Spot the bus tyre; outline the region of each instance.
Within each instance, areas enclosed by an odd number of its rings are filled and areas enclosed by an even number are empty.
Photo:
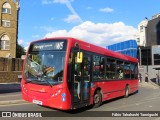
[[[128,85],[127,87],[126,85],[125,92],[125,96],[123,97],[128,98],[130,90]]]
[[[94,103],[93,107],[96,108],[100,106],[102,102],[102,96],[99,90],[98,89],[94,95],[93,101],[93,105]]]
[[[138,89],[137,91],[136,89],[135,94],[138,93]]]

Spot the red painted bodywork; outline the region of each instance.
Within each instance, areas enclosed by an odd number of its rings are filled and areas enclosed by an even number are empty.
[[[81,49],[92,52],[101,54],[128,61],[136,63],[138,62],[138,60],[129,56],[128,56],[111,51],[104,48],[99,47],[95,45],[90,44],[81,40],[78,40],[74,38],[58,37],[55,38],[43,39],[44,40],[60,40],[65,39],[68,41],[67,46],[66,56],[65,60],[64,73],[64,78],[63,83],[59,85],[55,85],[51,88],[50,86],[40,85],[38,85],[30,83],[25,84],[24,73],[25,72],[22,72],[22,79],[21,83],[22,89],[22,96],[24,100],[31,102],[34,100],[42,101],[43,103],[42,105],[51,107],[59,109],[66,110],[71,109],[72,105],[72,96],[69,91],[67,84],[67,74],[68,60],[70,52],[70,49],[74,47],[75,42],[77,42],[79,44],[80,48]],[[101,89],[103,98],[103,101],[122,96],[125,94],[125,86],[128,84],[130,87],[130,93],[132,93],[138,90],[138,80],[115,80],[111,81],[107,80],[109,81],[99,82],[93,82],[93,86],[91,86],[90,93],[90,104],[93,104],[93,96],[96,89],[99,88]],[[65,93],[66,95],[66,100],[64,103],[62,100],[62,93]],[[56,96],[51,96],[57,92],[60,91],[60,93]],[[24,71],[25,60],[24,59],[23,71]],[[36,42],[38,41],[33,41]]]

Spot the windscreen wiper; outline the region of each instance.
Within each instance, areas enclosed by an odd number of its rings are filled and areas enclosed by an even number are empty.
[[[45,81],[46,81],[51,88],[52,88],[52,84],[46,79],[46,76],[44,76]]]
[[[27,80],[26,79],[25,84],[32,82],[32,80]]]

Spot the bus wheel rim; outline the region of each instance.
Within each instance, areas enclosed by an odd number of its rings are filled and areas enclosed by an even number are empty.
[[[94,103],[99,103],[100,99],[101,98],[97,95],[95,95],[94,99]]]
[[[129,95],[129,91],[127,87],[126,94],[127,97]]]

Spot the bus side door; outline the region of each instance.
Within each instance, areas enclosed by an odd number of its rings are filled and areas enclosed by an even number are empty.
[[[74,74],[72,75],[74,75],[73,80],[73,85],[72,83],[73,89],[73,91],[72,94],[73,92],[72,96],[73,94],[72,101],[72,108],[76,108],[84,106],[89,105],[90,97],[90,83],[91,79],[90,81],[91,76],[90,78],[91,68],[91,58],[89,54],[84,53],[83,55],[83,59],[82,63],[78,63],[74,62],[73,69],[72,69]]]

